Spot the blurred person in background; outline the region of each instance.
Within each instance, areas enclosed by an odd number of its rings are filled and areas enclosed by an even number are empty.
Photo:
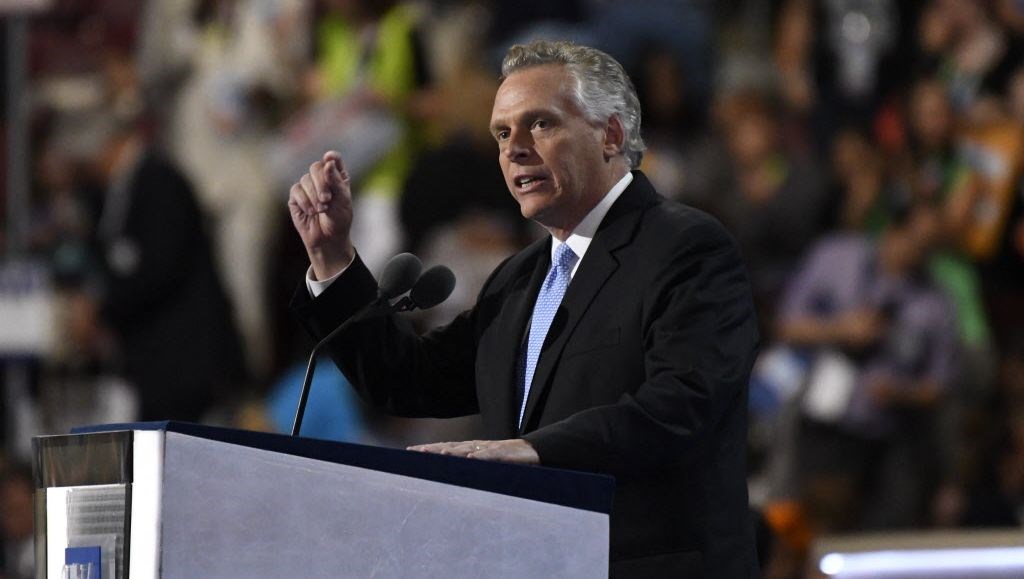
[[[860,0],[841,2],[822,0],[784,0],[778,3],[774,55],[784,107],[800,114],[810,122],[806,127],[810,141],[825,149],[839,129],[850,124],[868,126],[879,108],[900,87],[912,62],[916,16],[922,0]]]
[[[981,120],[988,117],[996,95],[1004,93],[1009,75],[1024,55],[1024,44],[1019,33],[1008,30],[1004,22],[1012,22],[1015,10],[999,0],[991,2],[978,2],[963,0],[931,0],[922,8],[917,38],[919,52],[916,74],[933,74],[942,79],[955,110],[973,120]]]
[[[669,197],[703,209],[709,209],[713,204],[713,198],[729,186],[729,159],[724,142],[717,133],[710,130],[707,104],[699,101],[691,78],[687,76],[687,70],[672,51],[660,45],[653,45],[643,54],[636,73],[638,95],[644,112],[645,140],[648,145],[642,168],[657,188]]]
[[[908,91],[907,106],[907,133],[906,158],[900,160],[908,189],[903,193],[912,197],[897,200],[904,203],[919,201],[939,206],[954,194],[955,189],[966,185],[969,175],[968,168],[956,153],[957,119],[944,85],[937,78],[925,76],[913,83]],[[959,224],[949,224],[946,228],[950,238]]]
[[[1024,62],[1010,76],[999,114],[988,123],[971,127],[967,134],[965,151],[979,176],[975,187],[957,203],[959,210],[965,214],[962,244],[965,251],[979,262],[986,303],[990,316],[996,343],[1001,350],[1008,348],[1018,329],[1024,325],[1024,179]]]
[[[916,81],[910,88],[907,106],[908,139],[905,154],[895,159],[890,204],[926,203],[936,210],[939,219],[937,246],[928,263],[928,273],[956,304],[956,330],[969,355],[970,365],[983,384],[992,371],[983,369],[989,365],[990,330],[983,302],[981,283],[973,256],[966,252],[966,240],[975,215],[985,211],[980,205],[985,201],[981,194],[986,184],[984,161],[979,160],[981,147],[965,148],[964,131],[957,126],[958,120],[945,87],[935,78],[926,76]],[[984,390],[984,385],[971,389]]]
[[[35,143],[39,143],[33,159],[33,190],[36,195],[29,251],[50,263],[55,311],[53,345],[42,362],[38,378],[38,398],[41,427],[46,432],[68,432],[72,427],[88,424],[130,422],[136,419],[138,410],[135,390],[117,374],[117,344],[108,327],[101,321],[94,296],[99,289],[97,281],[101,274],[102,261],[97,258],[95,229],[101,211],[102,196],[83,192],[81,168],[52,132],[67,130],[68,112],[39,111]]]
[[[209,408],[245,381],[242,353],[229,302],[218,278],[202,214],[190,184],[174,165],[151,149],[133,120],[113,118],[105,109],[77,114],[55,138],[56,145],[84,167],[82,186],[100,197],[101,212],[95,230],[100,273],[95,284],[80,297],[94,301],[93,307],[80,308],[85,316],[93,315],[115,332],[124,376],[138,391],[141,420],[174,419],[198,422]]]
[[[837,532],[858,529],[907,528],[923,525],[940,472],[937,467],[944,457],[937,448],[935,412],[957,376],[957,341],[952,319],[952,305],[925,274],[924,267],[935,240],[938,225],[935,211],[921,203],[892,218],[876,241],[860,233],[841,233],[815,244],[784,296],[777,324],[777,341],[807,353],[809,357],[800,431],[800,493],[811,513],[818,531]]]
[[[938,246],[928,265],[928,271],[934,281],[955,302],[956,332],[962,346],[962,363],[965,368],[958,393],[964,395],[951,410],[957,412],[977,404],[990,395],[995,364],[992,322],[985,301],[985,288],[980,273],[993,256],[1001,227],[1006,223],[1021,165],[1024,141],[1018,131],[1005,129],[1003,121],[965,120],[966,111],[958,115],[948,88],[936,77],[924,76],[911,85],[909,93],[907,156],[896,160],[896,185],[913,199],[930,204],[937,209],[940,219]]]
[[[962,494],[947,496],[944,525],[976,528],[987,527],[1006,527],[1019,528],[1024,522],[1024,335],[1019,325],[1003,349],[994,397],[988,399],[981,412],[974,415],[965,433],[970,439],[971,452],[963,457]]]
[[[837,133],[831,148],[831,173],[833,180],[833,192],[830,197],[832,229],[876,233],[882,229],[888,216],[888,181],[887,168],[882,155],[869,135],[855,126],[848,126]]]
[[[325,0],[315,26],[315,60],[306,81],[306,91],[313,104],[286,127],[285,144],[293,149],[293,166],[306,169],[313,150],[318,154],[329,148],[342,148],[350,152],[361,217],[353,231],[368,266],[376,273],[402,246],[399,207],[404,184],[415,157],[421,136],[411,108],[412,97],[431,81],[419,26],[419,14],[411,3],[392,0]],[[283,182],[292,183],[302,173],[292,170],[287,176],[280,175]]]
[[[309,4],[302,0],[159,0],[147,3],[142,19],[137,62],[142,94],[157,113],[158,138],[194,185],[195,196],[209,219],[213,252],[234,308],[233,315],[244,340],[246,360],[250,375],[267,382],[272,363],[269,324],[269,249],[276,240],[274,212],[278,205],[268,157],[280,124],[301,97],[302,74],[310,48],[305,31],[309,24]]]
[[[795,266],[799,255],[824,229],[827,219],[827,189],[825,180],[811,158],[787,149],[781,137],[776,109],[765,96],[755,92],[742,91],[728,97],[721,118],[728,146],[731,177],[727,190],[715,192],[714,199],[708,209],[724,223],[736,238],[748,268],[761,323],[766,328],[771,328],[774,310],[783,285]]]

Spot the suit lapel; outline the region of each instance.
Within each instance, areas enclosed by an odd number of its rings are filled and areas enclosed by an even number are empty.
[[[547,335],[533,379],[520,433],[526,432],[532,416],[550,385],[552,376],[564,349],[579,322],[600,290],[618,267],[619,263],[613,252],[627,244],[632,238],[644,209],[658,199],[657,194],[641,172],[635,171],[633,181],[611,208],[603,220],[565,294]],[[540,280],[533,285],[527,309],[527,321],[532,312],[532,307],[547,267],[545,266]]]

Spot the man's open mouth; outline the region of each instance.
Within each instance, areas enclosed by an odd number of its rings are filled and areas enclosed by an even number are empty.
[[[527,190],[541,183],[547,179],[545,177],[533,175],[535,176],[520,176],[515,178],[514,182],[517,188]]]

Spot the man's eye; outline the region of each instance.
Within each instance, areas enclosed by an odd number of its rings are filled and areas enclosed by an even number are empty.
[[[505,140],[507,139],[509,135],[509,131],[505,130],[504,130],[496,132],[496,136],[497,140],[502,141],[500,140]]]
[[[537,129],[544,129],[548,127],[548,123],[547,121],[542,119],[537,119],[539,120],[534,121],[532,128]]]

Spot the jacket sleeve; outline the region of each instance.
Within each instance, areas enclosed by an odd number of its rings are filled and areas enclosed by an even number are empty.
[[[405,319],[393,314],[356,322],[334,338],[326,350],[363,399],[373,406],[394,415],[410,417],[452,417],[478,413],[474,382],[476,309],[463,313],[449,324],[419,336]],[[376,281],[358,256],[351,266],[316,299],[311,299],[304,283],[299,287],[290,306],[314,338],[321,339],[376,297]]]

